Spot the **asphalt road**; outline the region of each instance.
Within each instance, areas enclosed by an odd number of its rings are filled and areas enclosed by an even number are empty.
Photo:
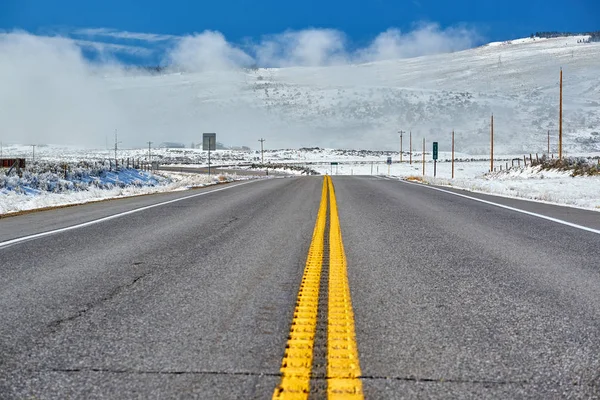
[[[286,175],[285,172],[274,170],[273,169],[253,170],[239,169],[223,167],[217,167],[211,167],[211,174],[217,174],[222,173],[229,174],[244,175],[253,176],[280,175],[278,176]],[[202,174],[208,174],[209,172],[208,167],[195,168],[187,167],[160,166],[159,170],[177,172],[197,173]]]
[[[224,185],[200,190],[112,201],[0,219],[0,399],[124,398],[269,398],[281,378],[279,373],[321,197],[322,177],[301,177]],[[365,398],[600,398],[600,234],[417,185],[373,177],[337,177],[333,177],[345,250]],[[600,213],[486,196],[490,201],[597,229]],[[18,238],[64,228],[59,232],[19,242]],[[159,203],[165,203],[111,219],[97,220]],[[98,221],[72,230],[69,226]]]

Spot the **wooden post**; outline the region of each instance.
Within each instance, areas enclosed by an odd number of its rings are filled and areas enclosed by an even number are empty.
[[[562,125],[563,103],[563,72],[561,67],[560,74],[560,96],[559,117],[559,146],[558,144],[559,159],[562,159]]]
[[[404,162],[403,161],[403,133],[405,133],[406,132],[402,131],[403,130],[399,131],[400,135],[400,163]]]
[[[532,155],[530,152],[530,165],[532,165],[533,164]]]
[[[452,179],[454,179],[455,170],[454,167],[455,151],[454,142],[455,134],[453,129],[452,134],[452,147],[451,145],[452,151]]]
[[[494,120],[493,115],[492,113],[491,120],[491,158],[490,163],[491,161],[490,167],[490,171],[493,171],[494,167]]]
[[[527,165],[526,160],[526,156],[525,155],[523,157],[524,161],[524,165],[526,168]]]
[[[409,154],[409,160],[411,166],[412,164],[412,133],[410,130],[409,137],[409,147],[410,145]]]

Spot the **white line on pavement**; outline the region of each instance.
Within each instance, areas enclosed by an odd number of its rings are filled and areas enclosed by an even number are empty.
[[[410,182],[402,180],[397,180],[405,184],[415,185],[429,189],[438,191],[461,197],[487,204],[524,214],[532,216],[550,221],[582,230],[590,232],[597,234],[600,234],[600,230],[595,229],[572,223],[567,221],[532,212],[513,207],[508,206],[493,202],[457,193],[439,188],[421,184],[417,183]],[[387,178],[390,180],[395,180],[391,179]]]
[[[213,190],[192,195],[151,205],[112,215],[91,221],[75,225],[49,231],[0,242],[0,248],[12,245],[26,241],[36,239],[54,234],[72,230],[85,227],[103,222],[139,212],[153,208],[181,201],[188,199],[213,193],[252,183],[257,181],[254,180]]]

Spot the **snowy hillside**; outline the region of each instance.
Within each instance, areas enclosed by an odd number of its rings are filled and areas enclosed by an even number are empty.
[[[10,67],[3,75],[7,80],[0,98],[0,132],[5,143],[64,143],[67,135],[70,144],[103,147],[112,143],[116,127],[123,147],[143,147],[145,141],[199,143],[203,132],[217,132],[217,140],[230,145],[258,147],[258,139],[264,136],[268,148],[313,147],[398,150],[398,130],[413,131],[414,148],[419,148],[422,138],[440,142],[440,151],[450,150],[450,130],[456,129],[456,151],[468,154],[486,154],[489,150],[489,117],[495,114],[496,152],[507,154],[541,153],[546,150],[547,129],[552,133],[552,151],[556,153],[558,129],[559,69],[564,68],[564,154],[600,151],[600,43],[578,43],[584,36],[552,39],[525,39],[488,45],[460,52],[355,65],[269,69],[212,71],[200,73],[181,72],[152,75],[113,68],[94,69],[86,65],[65,71],[60,57],[48,50],[54,63],[47,63],[47,71],[25,72],[22,83]],[[41,54],[48,49],[37,48],[28,54]],[[33,134],[45,137],[43,141],[29,139]],[[26,65],[34,71],[33,60]]]
[[[498,151],[508,153],[535,152],[545,150],[547,129],[556,136],[558,128],[559,69],[564,68],[565,128],[565,151],[600,151],[600,136],[592,134],[600,130],[600,44],[579,44],[580,37],[526,40],[493,44],[456,53],[358,65],[306,68],[261,69],[239,73],[186,73],[147,77],[106,78],[121,108],[131,110],[130,125],[147,132],[170,131],[174,139],[188,139],[201,129],[220,132],[224,141],[250,145],[261,136],[267,136],[275,148],[279,144],[355,148],[396,148],[398,129],[412,130],[416,137],[440,141],[442,147],[448,147],[451,129],[457,129],[457,147],[464,153],[485,154],[488,148],[489,115],[495,113]]]

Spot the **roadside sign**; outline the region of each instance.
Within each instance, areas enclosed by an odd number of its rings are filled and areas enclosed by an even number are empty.
[[[216,133],[203,133],[203,149],[204,151],[211,150],[216,150]]]
[[[392,164],[392,157],[387,157],[387,164],[390,165]]]
[[[433,142],[433,160],[437,160],[438,158],[438,142]]]
[[[331,162],[332,167],[334,165],[338,166],[336,165],[338,165],[338,162]]]

